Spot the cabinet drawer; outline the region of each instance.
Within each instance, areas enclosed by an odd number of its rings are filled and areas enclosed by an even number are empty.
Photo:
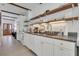
[[[75,42],[71,42],[60,40],[55,39],[54,44],[58,46],[59,46],[70,49],[74,49],[75,47]]]

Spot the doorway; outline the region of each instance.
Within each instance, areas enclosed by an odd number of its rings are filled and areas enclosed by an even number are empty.
[[[4,23],[3,24],[3,35],[11,35],[12,33],[12,24]]]

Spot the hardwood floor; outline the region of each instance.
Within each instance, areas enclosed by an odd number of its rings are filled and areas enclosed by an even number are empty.
[[[0,40],[0,44],[1,42],[0,47],[0,56],[35,56],[35,54],[31,52],[28,48],[25,47],[18,41],[11,36],[4,36],[2,40]]]

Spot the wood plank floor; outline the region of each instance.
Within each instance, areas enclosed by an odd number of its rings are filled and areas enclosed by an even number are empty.
[[[11,36],[4,36],[2,40],[0,40],[0,56],[35,56],[35,54],[31,52],[28,48],[25,47],[18,41]]]

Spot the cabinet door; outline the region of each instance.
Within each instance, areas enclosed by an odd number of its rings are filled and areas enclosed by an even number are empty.
[[[26,34],[25,32],[24,34],[24,45],[26,46],[27,45]]]
[[[74,56],[73,51],[71,49],[63,48],[65,47],[55,46],[54,49],[54,56]]]
[[[30,34],[26,34],[26,46],[30,49],[32,47],[31,40],[32,39]]]
[[[29,42],[30,44],[29,39],[29,35],[25,33],[24,38],[24,45],[28,47],[29,47]]]
[[[62,55],[61,50],[61,48],[60,47],[55,45],[54,48],[54,56],[61,56]]]
[[[30,42],[30,49],[33,50],[34,50],[35,46],[35,39],[34,35],[30,35],[29,44]]]
[[[24,33],[21,33],[21,42],[24,46]]]
[[[54,44],[54,55],[57,56],[74,56],[76,52],[76,47],[74,46],[76,46],[74,42],[65,41],[59,40],[53,40],[55,41]]]
[[[61,52],[62,52],[62,56],[74,56],[76,55],[72,53],[74,52],[70,49],[65,48],[61,47],[63,48]]]
[[[34,37],[30,34],[27,35],[28,39],[27,37],[28,48],[32,50],[32,49],[33,45],[32,47],[33,42],[33,38],[31,37]]]
[[[50,56],[54,54],[52,53],[53,51],[53,46],[47,43],[42,43],[42,56]]]
[[[45,38],[45,36],[41,43],[42,47],[41,45],[42,49],[42,56],[53,56],[53,43],[52,39],[48,38]]]
[[[35,36],[35,40],[33,41],[35,41],[35,45],[33,46],[35,46],[34,51],[37,55],[41,56],[41,39],[40,41],[41,37],[42,36]]]

